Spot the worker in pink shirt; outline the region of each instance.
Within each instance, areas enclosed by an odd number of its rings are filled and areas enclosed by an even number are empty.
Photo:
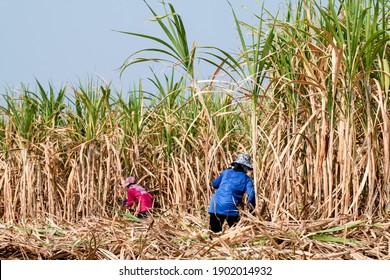
[[[124,186],[128,189],[127,193],[128,197],[123,201],[123,205],[125,205],[130,208],[134,203],[137,207],[136,212],[138,218],[143,219],[147,217],[147,213],[151,211],[153,207],[153,196],[149,193],[141,186],[137,183],[135,177],[127,177],[125,181]]]

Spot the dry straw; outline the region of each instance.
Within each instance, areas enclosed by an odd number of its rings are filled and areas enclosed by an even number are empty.
[[[276,223],[261,221],[253,217],[244,216],[236,228],[224,230],[222,234],[213,234],[212,239],[203,219],[192,215],[178,215],[169,211],[163,214],[153,217],[141,223],[129,220],[126,216],[114,218],[91,218],[75,224],[57,224],[52,220],[47,220],[45,224],[20,226],[3,224],[0,229],[0,259],[121,259],[144,260],[174,260],[219,259],[248,260],[252,259],[299,260],[311,259],[334,260],[349,259],[353,260],[370,259],[390,260],[390,245],[389,222],[378,222],[374,224],[364,220],[352,223],[331,219],[324,220]],[[343,226],[334,226],[339,222],[343,222]]]

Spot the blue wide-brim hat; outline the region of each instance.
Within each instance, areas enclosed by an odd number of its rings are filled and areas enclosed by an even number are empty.
[[[236,157],[238,158],[231,164],[237,163],[241,164],[248,167],[248,168],[253,169],[253,167],[251,163],[251,159],[249,154],[240,154]]]

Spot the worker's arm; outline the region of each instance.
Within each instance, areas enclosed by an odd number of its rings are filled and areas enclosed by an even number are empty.
[[[131,207],[133,204],[135,200],[136,195],[135,191],[136,192],[133,188],[129,188],[128,191],[128,196],[127,201],[126,203],[127,207]]]
[[[253,207],[253,209],[256,205],[255,192],[253,185],[253,182],[251,178],[249,178],[246,185],[246,193],[248,197],[248,201]]]
[[[225,169],[212,183],[212,187],[216,189],[218,189],[222,180],[223,176],[226,171]]]

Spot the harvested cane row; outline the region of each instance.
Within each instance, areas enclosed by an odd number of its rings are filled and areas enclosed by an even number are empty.
[[[122,215],[110,218],[91,218],[75,224],[57,223],[49,219],[45,225],[27,225],[23,227],[4,224],[0,225],[0,259],[39,259],[116,260],[120,259],[139,260],[210,260],[214,259],[241,260],[265,259],[270,260],[303,260],[307,259],[336,260],[348,259],[355,260],[371,259],[390,260],[390,226],[389,219],[381,221],[369,221],[365,219],[354,221],[331,219],[318,221],[274,222],[262,221],[252,216],[244,216],[236,227],[224,230],[222,234],[216,235],[208,232],[207,217],[188,215],[180,216],[174,213],[156,214],[142,222],[135,219],[131,220]]]

